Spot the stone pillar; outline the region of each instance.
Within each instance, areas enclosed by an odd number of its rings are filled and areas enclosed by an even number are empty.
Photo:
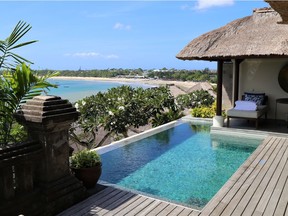
[[[67,100],[63,100],[59,97],[55,96],[37,96],[27,102],[15,115],[18,122],[26,127],[28,131],[28,135],[30,139],[39,141],[41,143],[44,153],[43,157],[39,163],[40,168],[37,174],[39,177],[38,181],[42,190],[43,200],[46,212],[45,215],[54,215],[84,198],[86,191],[80,182],[71,174],[69,166],[69,154],[68,131],[71,124],[78,119],[79,114],[73,106]]]

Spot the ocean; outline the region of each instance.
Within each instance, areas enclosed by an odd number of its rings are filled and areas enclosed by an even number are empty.
[[[59,96],[63,99],[67,99],[72,103],[84,98],[84,97],[89,96],[96,94],[100,91],[107,91],[109,88],[116,87],[124,85],[128,85],[132,87],[137,87],[148,88],[153,87],[152,85],[144,84],[140,82],[138,83],[134,83],[111,81],[86,80],[80,79],[70,79],[72,80],[64,79],[54,79],[52,78],[48,80],[50,83],[57,84],[59,88],[50,88],[50,90],[49,91],[45,90],[45,94],[50,95],[54,95]]]

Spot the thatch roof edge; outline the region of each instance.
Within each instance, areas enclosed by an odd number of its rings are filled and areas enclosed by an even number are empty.
[[[279,14],[270,8],[263,8],[265,9],[255,10],[252,16],[249,16],[235,20],[224,26],[206,33],[194,39],[177,54],[176,58],[183,60],[206,60],[211,61],[237,59],[258,58],[288,58],[288,25],[278,24],[277,23],[281,18]]]

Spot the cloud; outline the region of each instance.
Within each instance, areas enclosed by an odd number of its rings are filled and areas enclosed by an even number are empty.
[[[228,6],[233,5],[235,0],[197,0],[196,6],[195,9],[201,10],[216,6]]]
[[[120,57],[114,54],[112,54],[106,55],[95,52],[78,52],[76,53],[69,53],[65,54],[65,56],[69,56],[83,58],[97,58],[112,59],[116,59]]]
[[[114,26],[113,28],[119,30],[130,30],[131,28],[131,26],[129,25],[125,25],[119,22],[117,22]]]

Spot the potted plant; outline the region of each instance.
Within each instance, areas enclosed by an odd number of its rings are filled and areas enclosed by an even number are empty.
[[[71,160],[71,168],[75,175],[79,180],[83,182],[83,185],[87,188],[93,188],[99,179],[102,171],[102,165],[100,156],[96,151],[84,149],[72,155]]]

